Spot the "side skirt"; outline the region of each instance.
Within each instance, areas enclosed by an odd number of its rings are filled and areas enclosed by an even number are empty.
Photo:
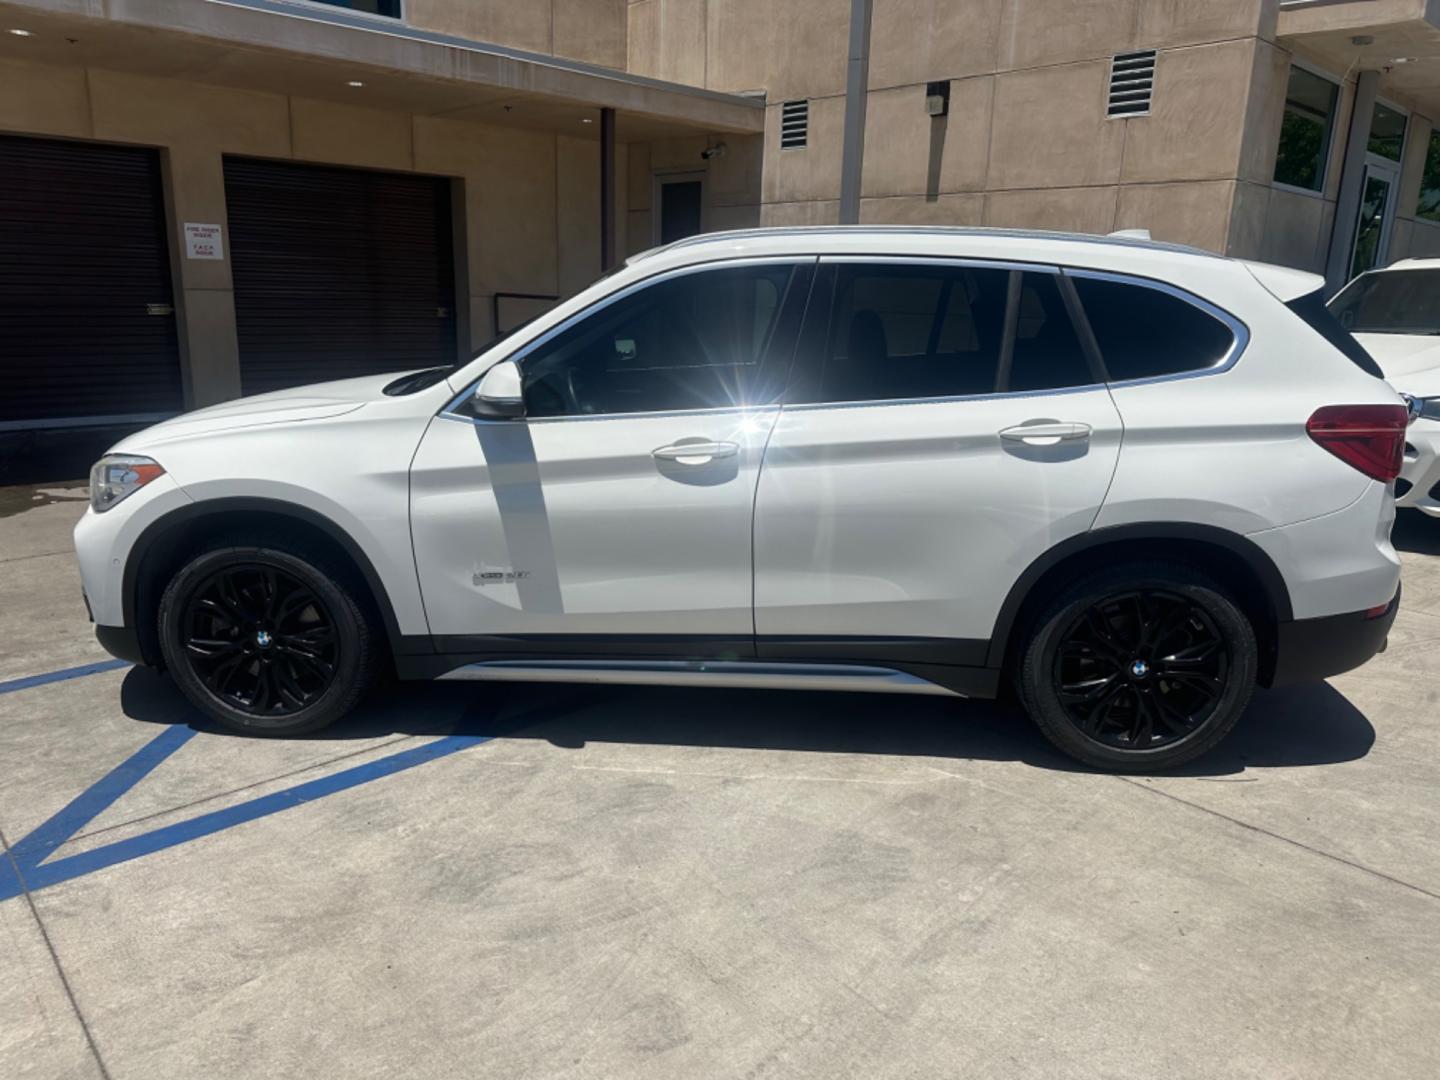
[[[510,660],[469,662],[438,677],[443,680],[639,685],[693,686],[793,690],[897,693],[954,696],[984,696],[984,679],[977,679],[969,686],[965,678],[946,678],[957,685],[944,685],[901,670],[863,665],[739,661],[595,660]],[[980,668],[973,673],[979,676],[991,674]],[[972,669],[954,668],[956,676]]]

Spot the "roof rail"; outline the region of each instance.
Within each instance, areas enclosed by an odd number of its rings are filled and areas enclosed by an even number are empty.
[[[823,236],[853,235],[859,233],[874,235],[921,235],[1058,240],[1105,245],[1154,249],[1218,258],[1227,257],[1200,248],[1150,239],[1146,230],[1124,230],[1106,235],[1040,230],[986,227],[883,225],[829,225],[825,226],[793,226],[753,228],[701,233],[643,251],[626,259],[627,266],[665,252],[690,247],[786,235]]]

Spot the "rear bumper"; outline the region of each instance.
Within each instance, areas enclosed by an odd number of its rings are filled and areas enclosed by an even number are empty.
[[[1399,589],[1382,613],[1372,615],[1364,611],[1281,623],[1277,628],[1275,668],[1270,686],[1280,686],[1321,680],[1359,667],[1384,649],[1387,637],[1399,607],[1400,593]]]

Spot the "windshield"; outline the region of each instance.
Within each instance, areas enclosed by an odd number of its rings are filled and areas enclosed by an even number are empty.
[[[1355,279],[1329,302],[1329,309],[1343,327],[1352,333],[1382,333],[1440,335],[1440,273],[1430,270],[1392,270],[1366,273]]]

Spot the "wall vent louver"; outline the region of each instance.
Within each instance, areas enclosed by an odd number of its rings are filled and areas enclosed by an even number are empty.
[[[1107,113],[1108,117],[1130,117],[1146,115],[1150,112],[1156,60],[1156,51],[1152,49],[1116,54],[1111,60]]]
[[[781,149],[794,149],[806,147],[808,135],[808,100],[786,101],[782,104],[780,142]]]

